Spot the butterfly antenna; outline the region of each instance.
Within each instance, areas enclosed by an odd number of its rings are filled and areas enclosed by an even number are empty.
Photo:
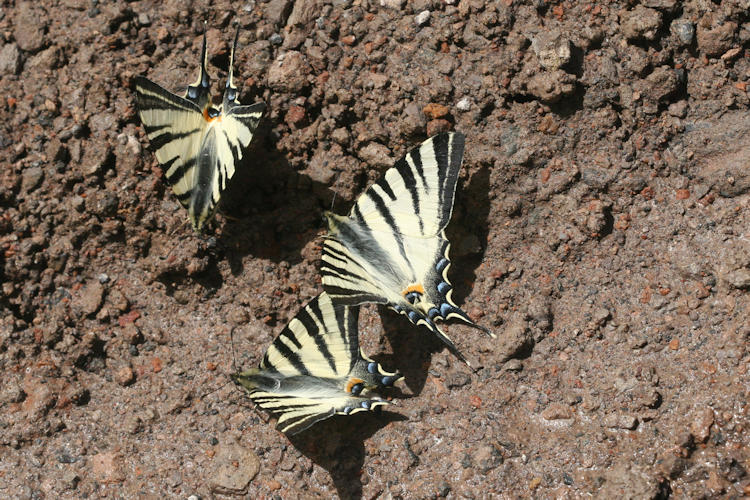
[[[239,373],[239,370],[236,361],[236,353],[234,348],[233,337],[234,328],[230,329],[230,348],[232,352],[232,358],[233,372],[235,373]]]
[[[334,190],[333,189],[333,194],[330,211],[333,212],[335,202],[337,194],[338,193]],[[331,186],[333,186],[337,183],[341,173],[340,169],[337,173],[335,178]]]

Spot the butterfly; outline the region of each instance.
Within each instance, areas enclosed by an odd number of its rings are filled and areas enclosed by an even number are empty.
[[[155,154],[165,173],[165,177],[180,202],[188,211],[189,218],[195,230],[200,233],[213,216],[222,195],[234,173],[236,164],[243,156],[243,150],[251,141],[265,108],[265,103],[261,102],[251,105],[241,105],[238,100],[238,91],[233,82],[233,61],[239,30],[235,35],[229,63],[229,72],[222,103],[218,107],[214,107],[210,93],[210,78],[207,72],[206,36],[204,31],[200,72],[196,81],[187,88],[184,98],[172,93],[142,76],[135,78],[137,105],[140,117]]]
[[[288,435],[295,434],[334,414],[347,415],[378,408],[390,403],[376,395],[377,390],[391,385],[402,377],[399,373],[388,373],[376,362],[367,357],[359,348],[358,333],[359,307],[335,305],[324,291],[305,306],[281,332],[268,349],[258,368],[232,375],[232,379],[249,392],[249,397],[258,405],[278,417],[277,428]]]
[[[452,300],[452,286],[448,278],[450,244],[445,235],[445,229],[451,217],[457,180],[464,149],[464,136],[459,133],[443,133],[430,138],[412,150],[390,169],[359,198],[347,217],[326,212],[328,234],[323,245],[321,272],[324,289],[335,302],[352,305],[370,302],[386,304],[395,311],[405,315],[414,325],[423,325],[436,334],[459,358],[468,363],[450,338],[436,326],[435,321],[456,318],[495,337],[492,333],[475,323]]]

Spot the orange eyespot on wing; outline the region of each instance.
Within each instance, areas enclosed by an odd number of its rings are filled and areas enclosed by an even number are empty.
[[[345,389],[347,393],[351,393],[354,386],[358,384],[364,384],[364,380],[357,378],[351,378],[347,383]]]
[[[423,295],[425,294],[425,290],[422,284],[414,284],[416,285],[411,285],[408,287],[403,291],[401,293],[404,297],[410,293],[415,292],[420,294]]]
[[[202,113],[204,118],[206,122],[211,122],[215,120],[217,120],[221,121],[221,113],[220,113],[215,116],[211,116],[209,113],[210,106],[206,106],[208,107],[204,108]]]

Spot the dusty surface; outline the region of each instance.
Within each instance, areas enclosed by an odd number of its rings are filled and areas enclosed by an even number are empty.
[[[398,0],[326,1],[219,2],[210,9],[190,0],[123,2],[58,0],[44,6],[20,1],[0,8],[0,109],[0,498],[275,497],[485,498],[501,492],[510,497],[736,498],[750,494],[750,376],[750,115],[748,111],[750,8],[746,1],[555,2]],[[254,366],[276,333],[320,287],[318,273],[323,209],[345,213],[357,195],[410,147],[446,128],[467,134],[466,155],[451,226],[456,297],[470,315],[499,334],[496,342],[458,324],[446,328],[479,370],[473,374],[430,337],[388,311],[366,308],[361,324],[364,349],[386,367],[406,373],[394,412],[329,420],[291,442],[229,382],[234,350],[239,367]],[[242,26],[236,73],[244,103],[266,100],[269,111],[223,209],[209,235],[197,237],[164,181],[135,115],[132,78],[140,73],[180,93],[196,76],[203,19],[209,22],[210,73],[223,84],[234,21]]]

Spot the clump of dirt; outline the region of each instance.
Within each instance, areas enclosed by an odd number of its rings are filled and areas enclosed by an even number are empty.
[[[642,2],[539,2],[455,0],[278,0],[199,6],[197,2],[62,2],[54,5],[24,1],[0,9],[0,78],[4,92],[0,130],[0,431],[0,496],[15,498],[274,496],[404,497],[580,496],[644,498],[741,496],[750,494],[750,421],[750,297],[750,114],[750,16],[742,2],[650,0]],[[362,347],[386,368],[406,374],[394,411],[329,420],[290,440],[274,430],[272,421],[228,381],[231,371],[255,365],[279,330],[321,287],[318,273],[324,209],[344,213],[362,191],[411,147],[443,130],[461,130],[468,138],[451,226],[454,296],[468,313],[499,336],[495,341],[457,323],[446,330],[479,369],[474,374],[429,335],[388,311],[367,306],[361,316]],[[235,73],[243,104],[265,100],[268,111],[208,235],[196,235],[165,181],[134,111],[133,77],[142,74],[179,93],[196,77],[204,19],[216,94],[226,74],[234,22],[241,26]]]

